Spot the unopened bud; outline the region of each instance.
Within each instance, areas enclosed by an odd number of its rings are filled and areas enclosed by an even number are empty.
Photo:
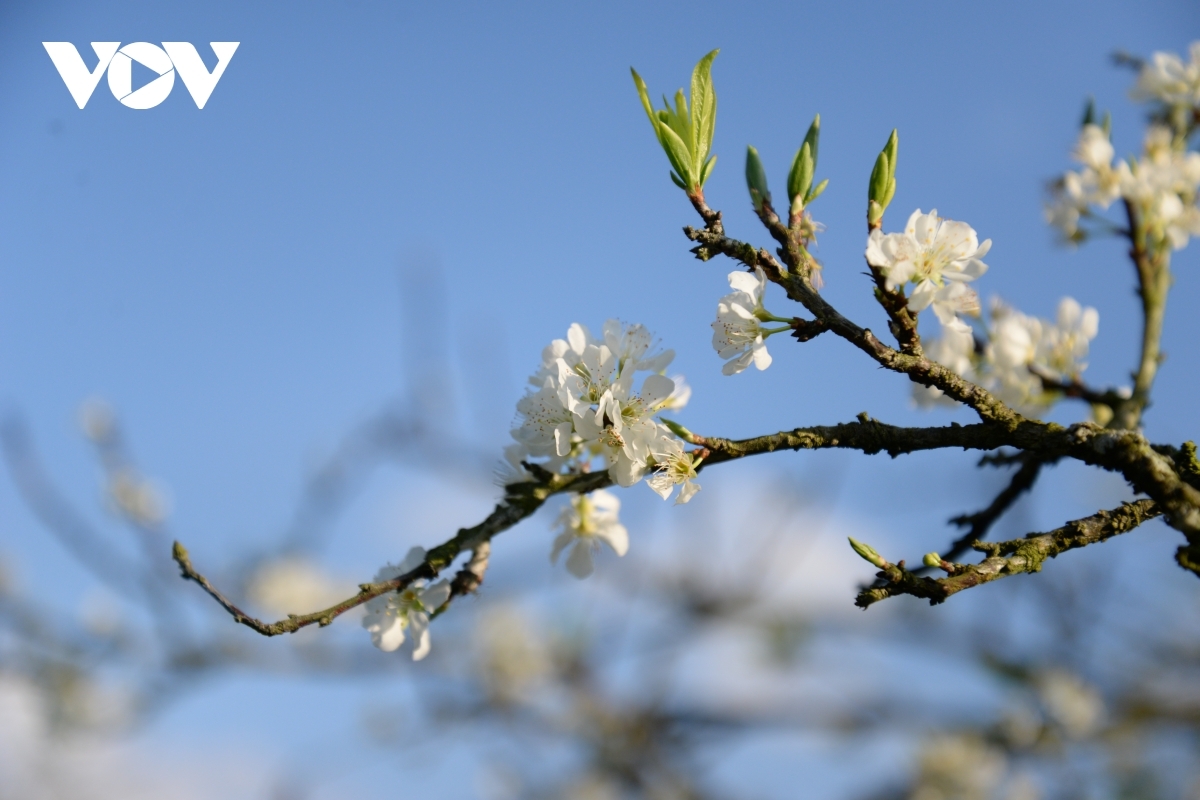
[[[746,169],[746,182],[756,212],[761,212],[764,203],[771,203],[771,197],[768,187],[764,169],[756,149],[751,145],[747,148]]]
[[[926,566],[933,567],[940,567],[942,563],[942,558],[937,552],[929,552],[923,558],[923,562]]]
[[[660,417],[660,421],[673,433],[681,439],[690,443],[694,442],[695,436],[691,431],[678,423],[666,418]]]
[[[851,537],[848,537],[850,545],[859,556],[868,562],[880,569],[886,568],[891,565],[870,546],[858,541]]]

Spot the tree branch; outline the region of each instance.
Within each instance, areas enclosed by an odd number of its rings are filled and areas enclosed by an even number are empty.
[[[802,304],[817,320],[891,371],[904,373],[915,383],[938,388],[949,397],[972,407],[984,422],[1012,433],[1008,445],[1055,457],[1069,456],[1094,466],[1122,473],[1137,491],[1148,495],[1160,505],[1168,523],[1186,535],[1189,545],[1180,548],[1176,556],[1178,564],[1200,576],[1200,490],[1182,481],[1171,460],[1157,453],[1135,430],[1160,358],[1158,349],[1169,274],[1163,254],[1153,255],[1146,249],[1144,228],[1133,224],[1136,218],[1132,205],[1128,205],[1134,237],[1133,257],[1138,266],[1146,319],[1143,341],[1143,356],[1132,397],[1117,408],[1113,426],[1124,429],[1107,431],[1090,423],[1073,426],[1065,431],[1058,425],[1027,420],[990,393],[948,369],[921,356],[902,353],[882,343],[870,330],[861,328],[843,316],[817,293],[804,273],[794,268],[790,273],[766,251],[726,236],[723,229],[708,224],[704,230],[686,227],[685,234],[699,245],[692,250],[701,261],[722,253],[750,267],[761,266],[769,279],[783,287],[789,298]],[[781,258],[791,258],[786,250],[780,250]],[[771,231],[771,219],[762,220]]]
[[[1137,211],[1133,203],[1126,199],[1125,204],[1132,244],[1129,254],[1135,266],[1138,278],[1138,294],[1142,303],[1143,323],[1141,349],[1138,366],[1133,376],[1134,384],[1131,396],[1121,401],[1115,409],[1115,422],[1118,427],[1133,430],[1139,425],[1143,411],[1150,403],[1150,394],[1158,367],[1162,360],[1161,339],[1167,297],[1170,286],[1169,250],[1161,244],[1154,248],[1148,246],[1145,226],[1140,224]]]
[[[938,388],[951,398],[964,403],[976,411],[984,421],[1016,425],[1025,419],[984,389],[964,379],[955,372],[920,355],[904,353],[887,346],[868,329],[862,328],[843,316],[815,290],[806,274],[796,267],[790,271],[767,251],[728,237],[712,228],[698,229],[689,226],[684,228],[685,235],[699,245],[691,250],[699,260],[706,261],[717,255],[725,255],[750,268],[761,267],[768,278],[782,287],[790,299],[801,304],[831,331],[860,349],[885,368],[908,375],[911,380],[919,384]],[[780,250],[787,259],[786,251]]]
[[[1077,378],[1069,380],[1062,380],[1040,370],[1036,365],[1030,364],[1026,369],[1040,380],[1044,390],[1061,392],[1068,398],[1079,399],[1091,405],[1100,405],[1115,409],[1131,398],[1120,390],[1111,388],[1103,390],[1099,390],[1088,386]]]
[[[265,636],[274,636],[293,632],[314,624],[324,627],[346,612],[386,593],[402,590],[418,579],[432,579],[449,566],[463,551],[473,550],[475,556],[465,569],[480,568],[478,560],[482,553],[482,567],[486,567],[488,549],[481,549],[497,534],[512,527],[535,512],[552,495],[567,492],[587,493],[612,484],[606,471],[571,475],[549,475],[540,480],[511,484],[506,489],[506,496],[483,522],[473,527],[461,529],[453,538],[427,552],[424,562],[412,570],[389,581],[361,584],[359,593],[324,610],[302,615],[288,615],[287,619],[271,623],[264,622],[244,612],[192,566],[189,553],[178,540],[173,547],[173,557],[181,569],[182,577],[198,584],[238,622]]]
[[[1039,572],[1045,560],[1067,551],[1098,543],[1135,529],[1143,523],[1162,514],[1161,508],[1153,500],[1140,500],[1109,511],[1101,511],[1091,516],[1070,522],[1050,532],[1030,534],[1024,538],[995,544],[976,543],[975,548],[990,555],[976,566],[943,562],[943,568],[950,572],[947,577],[936,579],[920,576],[906,569],[903,560],[895,565],[885,562],[877,576],[885,585],[862,590],[856,598],[855,604],[864,609],[875,603],[893,596],[905,594],[929,600],[931,605],[942,603],[952,595],[975,586],[1015,574]]]
[[[738,440],[691,435],[689,442],[706,448],[710,453],[703,462],[705,466],[757,454],[786,450],[842,448],[858,450],[869,455],[885,451],[891,456],[932,449],[953,448],[989,450],[1002,446],[1009,438],[1008,433],[1001,427],[980,423],[965,426],[954,423],[949,426],[920,428],[895,426],[873,420],[864,412],[858,415],[858,421],[827,426],[804,427],[748,439]]]

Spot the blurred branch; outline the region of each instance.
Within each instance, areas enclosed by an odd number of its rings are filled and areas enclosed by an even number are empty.
[[[996,497],[988,507],[973,514],[965,514],[953,518],[949,521],[961,528],[967,528],[966,532],[952,543],[949,550],[942,555],[945,560],[952,561],[970,549],[973,542],[984,539],[991,527],[1016,501],[1024,493],[1031,490],[1038,477],[1043,466],[1050,463],[1039,457],[1022,454],[1019,460],[1021,466],[1013,475],[1009,483]]]
[[[46,476],[32,447],[29,433],[24,424],[14,417],[9,417],[0,424],[0,448],[19,493],[37,517],[79,563],[114,591],[135,599],[141,599],[135,588],[141,580],[141,568],[124,557],[100,536],[64,498]]]

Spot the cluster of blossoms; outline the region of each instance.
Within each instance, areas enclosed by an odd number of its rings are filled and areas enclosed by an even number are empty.
[[[414,661],[423,659],[430,651],[429,623],[432,614],[449,600],[451,591],[450,583],[443,579],[429,586],[422,580],[417,580],[400,592],[391,592],[374,598],[367,602],[362,625],[370,633],[373,644],[384,652],[392,652],[399,648],[406,640],[406,632],[411,633],[414,643],[412,657]],[[394,579],[415,569],[425,561],[426,553],[422,547],[413,547],[399,566],[389,564],[380,569],[374,579],[377,583]]]
[[[996,299],[992,302],[984,338],[977,339],[974,331],[944,328],[941,337],[926,341],[925,352],[928,357],[990,391],[1011,407],[1028,416],[1041,416],[1062,394],[1047,390],[1043,379],[1068,383],[1078,380],[1086,368],[1090,342],[1097,335],[1099,318],[1096,309],[1083,307],[1070,297],[1060,300],[1055,321],[1026,315]],[[914,397],[919,405],[950,403],[937,388],[914,387]]]
[[[1200,154],[1187,151],[1189,119],[1200,105],[1200,41],[1191,46],[1191,61],[1186,64],[1176,55],[1158,52],[1143,67],[1133,94],[1135,99],[1154,101],[1165,108],[1145,134],[1142,156],[1114,161],[1114,151],[1107,126],[1086,123],[1071,156],[1082,168],[1065,173],[1055,185],[1054,197],[1046,210],[1046,220],[1059,229],[1069,241],[1079,242],[1089,234],[1080,224],[1087,219],[1100,221],[1101,213],[1118,200],[1125,200],[1143,223],[1152,245],[1165,244],[1176,250],[1185,247],[1190,237],[1200,235],[1200,207],[1196,206],[1200,187]],[[1176,130],[1160,123],[1174,121]]]
[[[530,479],[523,463],[533,463],[552,472],[583,472],[602,464],[616,484],[628,488],[650,474],[648,485],[665,499],[680,485],[676,503],[686,503],[700,487],[694,481],[699,461],[657,416],[665,411],[684,407],[691,393],[681,378],[667,378],[663,373],[673,359],[673,351],[655,351],[653,338],[643,325],[608,320],[597,338],[578,322],[569,328],[566,339],[557,339],[544,349],[541,368],[529,379],[533,387],[517,404],[519,424],[511,433],[515,443],[505,450],[508,467],[500,478],[505,485]],[[567,565],[572,573],[581,576],[591,573],[592,553],[597,541],[605,541],[621,556],[629,546],[626,532],[615,520],[619,504],[613,496],[594,491],[590,498],[576,496],[558,522],[563,531],[554,545],[552,559],[574,541]],[[648,373],[637,386],[639,372]]]
[[[1067,171],[1056,186],[1056,196],[1046,211],[1047,221],[1056,227],[1071,241],[1080,241],[1088,235],[1081,226],[1082,219],[1095,217],[1118,199],[1128,202],[1138,213],[1153,240],[1166,243],[1176,250],[1183,248],[1191,236],[1200,235],[1200,209],[1197,205],[1197,190],[1200,186],[1200,154],[1179,150],[1171,129],[1153,124],[1146,133],[1141,158],[1113,161],[1114,149],[1106,132],[1096,124],[1084,125],[1072,156],[1083,167],[1078,171]]]

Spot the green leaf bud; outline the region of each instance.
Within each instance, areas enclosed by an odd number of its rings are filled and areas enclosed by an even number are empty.
[[[894,128],[883,151],[888,156],[888,178],[890,182],[894,183],[898,156],[898,131]]]
[[[884,569],[891,565],[884,559],[870,546],[860,542],[851,537],[848,537],[850,545],[859,556],[868,562],[880,569]]]
[[[761,212],[764,202],[770,203],[771,199],[764,170],[756,149],[752,146],[748,146],[745,169],[747,185],[756,212]]]
[[[941,555],[935,552],[929,552],[923,558],[923,562],[926,566],[933,567],[940,567],[942,562]]]
[[[870,177],[868,196],[870,201],[883,205],[883,199],[886,194],[889,182],[888,156],[884,151],[878,155]]]
[[[820,115],[816,114],[805,136],[804,143],[809,145],[813,163],[815,169],[818,160],[818,156],[820,129]]]
[[[805,141],[795,156],[788,178],[788,191],[789,199],[794,205],[797,197],[801,198],[801,203],[811,189],[815,166],[810,144]]]

